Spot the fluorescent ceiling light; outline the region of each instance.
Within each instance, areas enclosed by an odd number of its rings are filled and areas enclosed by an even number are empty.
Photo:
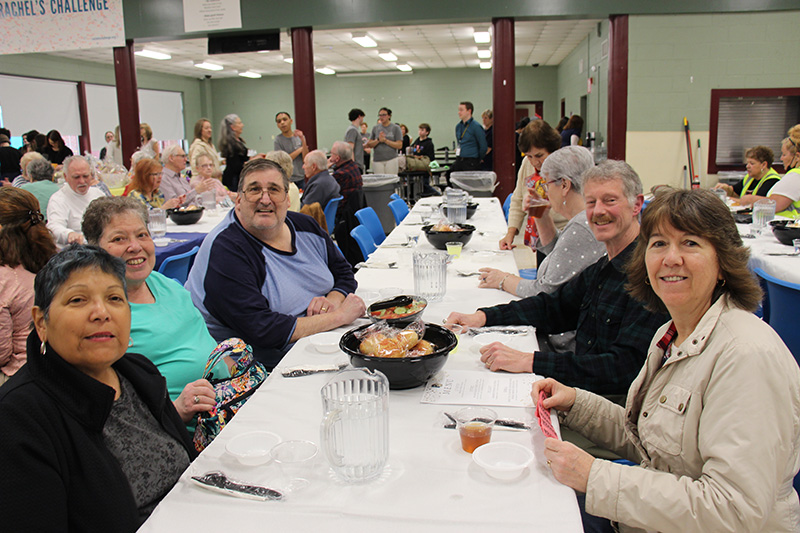
[[[283,57],[283,61],[288,63],[291,64],[293,63],[293,58],[290,56],[284,55]]]
[[[238,73],[239,76],[253,79],[257,79],[262,77],[263,76],[259,73],[248,70],[248,71]]]
[[[406,64],[398,64],[397,67],[397,69],[404,72],[408,72],[412,71],[412,67],[410,65]]]
[[[205,62],[196,62],[195,61],[194,66],[198,68],[214,71],[218,71],[223,70],[224,67],[219,65],[214,64]]]
[[[492,52],[491,54],[491,50],[483,50],[479,49],[477,52],[477,57],[481,59],[487,59],[491,58]]]
[[[480,62],[479,67],[480,65],[480,69],[491,69],[492,67],[492,63],[489,61],[485,62]]]
[[[481,44],[490,43],[491,39],[490,32],[487,30],[479,30],[473,29],[473,35],[475,43]]]
[[[320,68],[316,69],[316,72],[326,75],[331,75],[336,74],[335,70],[329,67],[322,67],[324,68]]]
[[[397,56],[390,51],[386,50],[379,53],[379,57],[386,61],[395,61],[398,59]]]
[[[158,60],[167,60],[171,59],[171,55],[164,53],[159,52],[145,49],[133,53],[138,56],[145,57]]]
[[[373,40],[370,36],[365,33],[352,33],[352,40],[358,44],[363,47],[370,48],[377,47],[377,42]]]

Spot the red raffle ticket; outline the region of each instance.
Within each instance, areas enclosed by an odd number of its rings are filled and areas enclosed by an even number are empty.
[[[538,419],[540,427],[545,437],[558,439],[558,437],[551,422],[550,410],[543,407],[543,401],[548,397],[544,391],[540,390],[536,408],[536,415]]]

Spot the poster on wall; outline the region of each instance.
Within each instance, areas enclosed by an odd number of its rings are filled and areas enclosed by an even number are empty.
[[[0,0],[0,33],[3,37],[0,41],[0,54],[28,53],[124,46],[125,40],[122,0]]]
[[[240,0],[183,0],[185,32],[190,32],[238,28],[242,28]]]

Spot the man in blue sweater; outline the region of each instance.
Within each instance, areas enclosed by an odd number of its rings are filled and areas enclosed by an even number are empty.
[[[235,207],[218,226],[208,234],[199,251],[186,284],[195,305],[200,311],[212,336],[219,341],[231,337],[240,337],[253,347],[255,357],[271,370],[297,340],[303,337],[349,324],[365,313],[365,304],[354,292],[357,286],[351,267],[328,236],[311,217],[289,211],[289,179],[279,165],[269,160],[255,159],[245,164],[240,177],[238,195]]]
[[[488,148],[484,129],[472,118],[474,108],[473,104],[467,100],[459,104],[458,109],[459,121],[455,129],[457,145],[456,152],[456,160],[447,175],[448,181],[451,172],[480,170],[481,162],[485,156]]]

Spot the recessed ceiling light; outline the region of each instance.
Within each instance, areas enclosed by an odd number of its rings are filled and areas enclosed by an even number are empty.
[[[395,61],[398,59],[397,56],[390,51],[386,50],[379,53],[379,57],[386,61]]]
[[[481,30],[473,29],[473,36],[475,43],[481,44],[490,43],[491,39],[490,32],[487,30]]]
[[[492,63],[489,61],[485,62],[480,62],[479,67],[480,65],[480,69],[491,69],[492,67]]]
[[[133,53],[138,56],[145,57],[158,60],[167,60],[171,59],[171,55],[164,53],[159,52],[145,49],[137,51]]]
[[[283,57],[283,61],[288,63],[291,64],[293,63],[293,59],[291,56],[285,55]]]
[[[198,68],[214,71],[218,71],[223,70],[224,67],[216,64],[204,62],[196,62],[195,61],[194,66]]]
[[[412,67],[410,65],[406,64],[398,64],[397,67],[397,69],[404,72],[408,72],[412,71]]]
[[[252,71],[248,70],[248,71],[238,73],[239,76],[253,79],[257,79],[262,77],[263,76],[259,73]]]
[[[370,36],[365,33],[352,33],[352,40],[363,47],[370,48],[377,47],[377,42],[370,37]]]
[[[492,52],[491,54],[491,50],[487,49],[488,50],[483,50],[479,49],[477,52],[477,57],[481,59],[487,59],[491,58]]]
[[[320,68],[316,69],[316,72],[326,75],[332,75],[336,73],[332,68],[328,67],[322,67],[324,68]]]

